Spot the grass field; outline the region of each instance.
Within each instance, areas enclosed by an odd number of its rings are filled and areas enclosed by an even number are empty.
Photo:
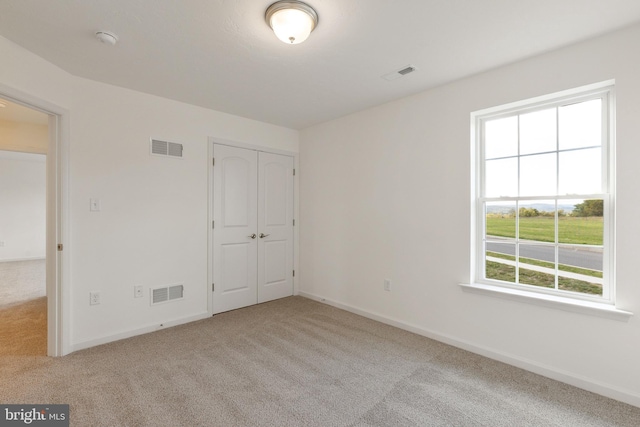
[[[519,276],[519,283],[555,289],[555,279],[553,275],[526,269],[520,267]],[[597,295],[602,295],[602,287],[596,284],[574,279],[558,277],[558,288],[562,290]],[[491,261],[486,261],[486,277],[490,279],[498,280],[515,283],[516,267],[509,265]]]
[[[599,278],[603,277],[602,271],[588,269],[561,264],[558,264],[558,270],[563,271],[570,272],[589,276]],[[555,269],[554,263],[545,261],[522,257],[520,257],[520,262],[526,264],[534,265],[548,268]],[[487,251],[486,256],[514,261],[515,261],[515,256],[495,252]]]
[[[603,217],[558,217],[558,225],[559,243],[597,245],[603,245]],[[524,217],[519,220],[519,234],[520,239],[555,243],[555,225],[553,217],[537,217]],[[516,230],[516,222],[514,217],[488,214],[486,218],[486,235],[515,238]]]

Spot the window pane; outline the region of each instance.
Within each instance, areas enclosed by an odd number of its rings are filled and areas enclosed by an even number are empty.
[[[503,157],[514,156],[518,154],[518,127],[517,116],[493,120],[485,122],[485,159],[491,159]]]
[[[578,246],[559,246],[559,257],[558,288],[562,290],[593,295],[602,295],[603,271],[603,248],[586,248]]]
[[[601,99],[597,99],[565,106],[559,108],[559,148],[562,150],[581,147],[600,146],[602,137],[602,103]]]
[[[550,245],[519,244],[519,262],[518,267],[519,279],[519,283],[524,284],[555,289],[555,245]]]
[[[567,205],[566,216],[559,216],[558,227],[559,243],[565,243],[602,246],[603,242],[604,225],[603,220],[603,212],[604,204],[602,199],[595,199],[591,200],[573,200],[562,201],[562,203]],[[572,205],[573,209],[569,211]]]
[[[490,279],[504,281],[512,283],[515,283],[515,244],[491,241],[486,242],[485,261],[485,278]]]
[[[561,245],[559,248],[559,262],[561,269],[566,270],[570,268],[576,269],[578,273],[591,276],[598,278],[602,278],[603,262],[603,248],[587,248],[579,246],[571,246]]]
[[[603,248],[589,248],[569,246],[560,246],[558,250],[559,254],[559,258],[558,285],[559,289],[569,291],[594,295],[602,295],[602,291],[603,275],[602,271],[603,265]]]
[[[557,135],[556,116],[556,108],[520,115],[520,154],[529,154],[553,151],[557,149],[556,139]]]
[[[491,202],[486,204],[486,208],[485,227],[486,237],[498,237],[515,239],[516,235],[516,206],[515,202]]]
[[[593,279],[585,281],[567,277],[559,276],[558,279],[558,289],[573,292],[592,295],[602,296],[602,286],[601,282],[597,283],[594,283]]]
[[[517,167],[518,163],[517,158],[508,158],[510,159],[492,160],[486,162],[486,184],[485,197],[517,196]]]
[[[541,200],[537,201],[520,202],[518,210],[519,214],[519,239],[540,242],[546,242],[555,243],[555,201],[551,200]]]
[[[556,180],[557,172],[556,167],[556,153],[550,154],[525,156],[520,158],[520,196],[556,195]]]
[[[559,194],[596,194],[602,192],[602,175],[601,148],[595,148],[591,149],[583,149],[559,153]]]
[[[523,244],[519,244],[519,255],[520,263],[526,263],[524,264],[534,265],[538,264],[544,268],[555,269],[555,245]],[[553,271],[543,271],[548,273],[555,274]]]

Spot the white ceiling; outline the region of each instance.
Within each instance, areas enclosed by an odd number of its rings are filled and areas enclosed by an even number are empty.
[[[0,34],[75,75],[262,121],[299,129],[425,90],[432,87],[640,22],[640,0],[307,0],[319,13],[319,24],[308,40],[300,45],[286,45],[278,40],[264,21],[264,13],[272,0],[3,0],[0,4]],[[112,31],[119,36],[120,42],[114,47],[99,43],[93,36],[96,30]],[[409,64],[416,66],[418,71],[394,81],[385,81],[381,76]]]

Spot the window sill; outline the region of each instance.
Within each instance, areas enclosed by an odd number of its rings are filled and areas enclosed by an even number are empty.
[[[612,305],[587,301],[578,300],[551,295],[541,294],[483,284],[459,284],[464,291],[484,295],[492,296],[548,307],[584,314],[592,315],[625,322],[629,320],[634,313],[618,309]]]

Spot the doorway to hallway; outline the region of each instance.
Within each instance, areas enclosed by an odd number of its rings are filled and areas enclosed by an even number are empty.
[[[46,355],[48,346],[46,250],[47,230],[47,155],[50,136],[49,115],[5,99],[0,99],[0,355]]]

